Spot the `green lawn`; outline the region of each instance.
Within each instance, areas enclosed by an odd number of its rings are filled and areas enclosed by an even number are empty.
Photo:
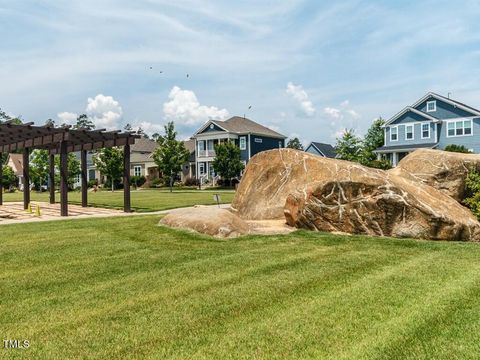
[[[213,195],[219,193],[222,203],[231,203],[235,191],[223,190],[174,190],[172,194],[167,190],[151,189],[153,190],[140,190],[131,192],[132,201],[132,210],[139,212],[144,212],[162,210],[181,207],[191,206],[200,204],[205,205],[215,204]],[[123,209],[123,191],[100,191],[96,193],[89,192],[88,197],[89,205],[98,207],[115,208]],[[23,193],[20,192],[4,194],[4,201],[23,201]],[[45,193],[31,192],[31,201],[49,201],[49,194]],[[73,204],[81,204],[81,195],[79,191],[69,192],[69,202]],[[57,201],[59,201],[60,195],[56,193]]]
[[[230,358],[283,359],[325,358],[336,359],[477,358],[480,351],[480,244],[387,239],[302,232],[281,236],[256,236],[224,241],[158,227],[157,215],[125,218],[73,220],[0,226],[1,277],[0,282],[0,332],[3,339],[29,339],[32,346],[26,350],[0,350],[0,355],[45,359],[90,358],[119,359],[135,358],[222,359]]]

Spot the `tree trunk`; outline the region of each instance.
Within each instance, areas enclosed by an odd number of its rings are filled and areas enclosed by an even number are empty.
[[[173,192],[173,178],[171,175],[170,180],[170,192]]]
[[[114,192],[114,179],[112,175],[111,180],[111,191]]]

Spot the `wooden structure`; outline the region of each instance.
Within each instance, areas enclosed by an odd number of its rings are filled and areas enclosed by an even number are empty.
[[[68,216],[68,152],[80,152],[81,166],[81,182],[82,206],[87,207],[87,152],[103,148],[124,146],[124,172],[123,176],[124,192],[124,212],[131,212],[130,189],[130,146],[140,136],[127,132],[99,130],[73,129],[69,126],[58,127],[50,126],[35,126],[32,122],[18,125],[11,122],[0,123],[0,153],[9,153],[15,151],[23,151],[24,201],[24,209],[28,207],[30,200],[29,156],[32,149],[44,149],[49,151],[49,175],[50,203],[55,203],[55,191],[54,182],[55,170],[54,165],[55,155],[60,155],[60,199],[62,216]],[[3,197],[2,181],[0,181],[0,205],[2,205]],[[0,180],[2,175],[2,166],[0,166]]]

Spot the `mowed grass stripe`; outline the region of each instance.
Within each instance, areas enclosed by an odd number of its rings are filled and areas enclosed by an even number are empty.
[[[286,236],[248,237],[225,241],[157,227],[158,216],[140,217],[70,221],[58,223],[41,223],[24,226],[5,226],[0,238],[0,255],[8,254],[0,284],[8,292],[0,292],[0,326],[9,337],[31,338],[32,346],[28,353],[12,353],[13,357],[62,358],[350,358],[403,358],[410,350],[418,357],[426,349],[440,357],[454,354],[449,343],[466,358],[475,356],[475,347],[469,343],[475,336],[464,332],[478,331],[479,269],[475,264],[480,254],[477,244],[442,243],[360,237],[337,236],[300,231]],[[438,332],[429,335],[429,325]]]

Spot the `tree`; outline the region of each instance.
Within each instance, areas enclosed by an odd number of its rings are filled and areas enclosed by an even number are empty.
[[[104,148],[99,150],[93,157],[93,161],[100,173],[110,178],[111,182],[111,189],[113,193],[115,186],[115,181],[120,179],[123,173],[123,150],[117,147],[113,147],[111,148]]]
[[[159,137],[160,139],[160,134],[158,133],[154,133],[154,135],[153,133],[151,137],[154,141],[158,141]]]
[[[463,145],[450,144],[445,147],[445,151],[463,153],[470,153],[470,151]]]
[[[142,138],[149,139],[149,137],[141,127],[139,127],[136,132],[138,136],[139,134]]]
[[[287,148],[290,148],[300,150],[304,150],[304,148],[298,137],[295,137],[291,139],[287,142]]]
[[[31,156],[30,165],[32,182],[34,183],[37,189],[40,189],[42,185],[48,182],[49,164],[49,154],[47,150],[39,150],[37,149],[32,152]]]
[[[241,155],[240,148],[232,142],[226,142],[226,143],[215,145],[216,156],[212,164],[215,171],[225,180],[229,180],[230,184],[233,178],[240,176],[241,172],[244,168],[244,164],[241,162]]]
[[[183,165],[188,159],[190,154],[183,142],[176,139],[177,132],[175,131],[173,122],[169,122],[165,127],[165,136],[160,136],[157,141],[159,145],[153,155],[154,160],[157,165],[160,172],[166,181],[167,179],[172,193],[173,190],[173,184],[175,177],[181,170]]]
[[[52,119],[50,118],[45,121],[45,125],[51,127],[55,127],[55,121]]]
[[[67,158],[67,167],[68,177],[67,181],[69,189],[73,189],[73,188],[78,176],[81,172],[80,166],[80,162],[74,153],[68,153]],[[57,170],[55,174],[55,184],[60,185],[60,156],[55,156],[55,166]]]
[[[3,172],[1,180],[2,184],[5,189],[8,189],[12,187],[17,185],[18,180],[13,170],[10,166],[6,165],[3,165]]]
[[[130,123],[128,123],[124,126],[124,130],[127,131],[132,131],[132,127]]]
[[[91,130],[95,129],[95,125],[91,119],[85,114],[82,114],[77,117],[77,121],[75,125],[72,127],[75,129],[84,129]]]
[[[338,158],[345,160],[352,161],[359,161],[360,157],[360,153],[362,148],[362,141],[355,133],[354,129],[349,130],[345,129],[341,137],[337,138],[336,151]]]
[[[377,160],[377,156],[374,152],[374,150],[384,145],[384,128],[385,120],[381,117],[380,117],[374,121],[368,130],[363,140],[362,144],[362,148],[360,152],[360,156],[359,161],[362,165],[377,168],[383,169],[387,169],[391,168],[391,163],[386,160]]]

